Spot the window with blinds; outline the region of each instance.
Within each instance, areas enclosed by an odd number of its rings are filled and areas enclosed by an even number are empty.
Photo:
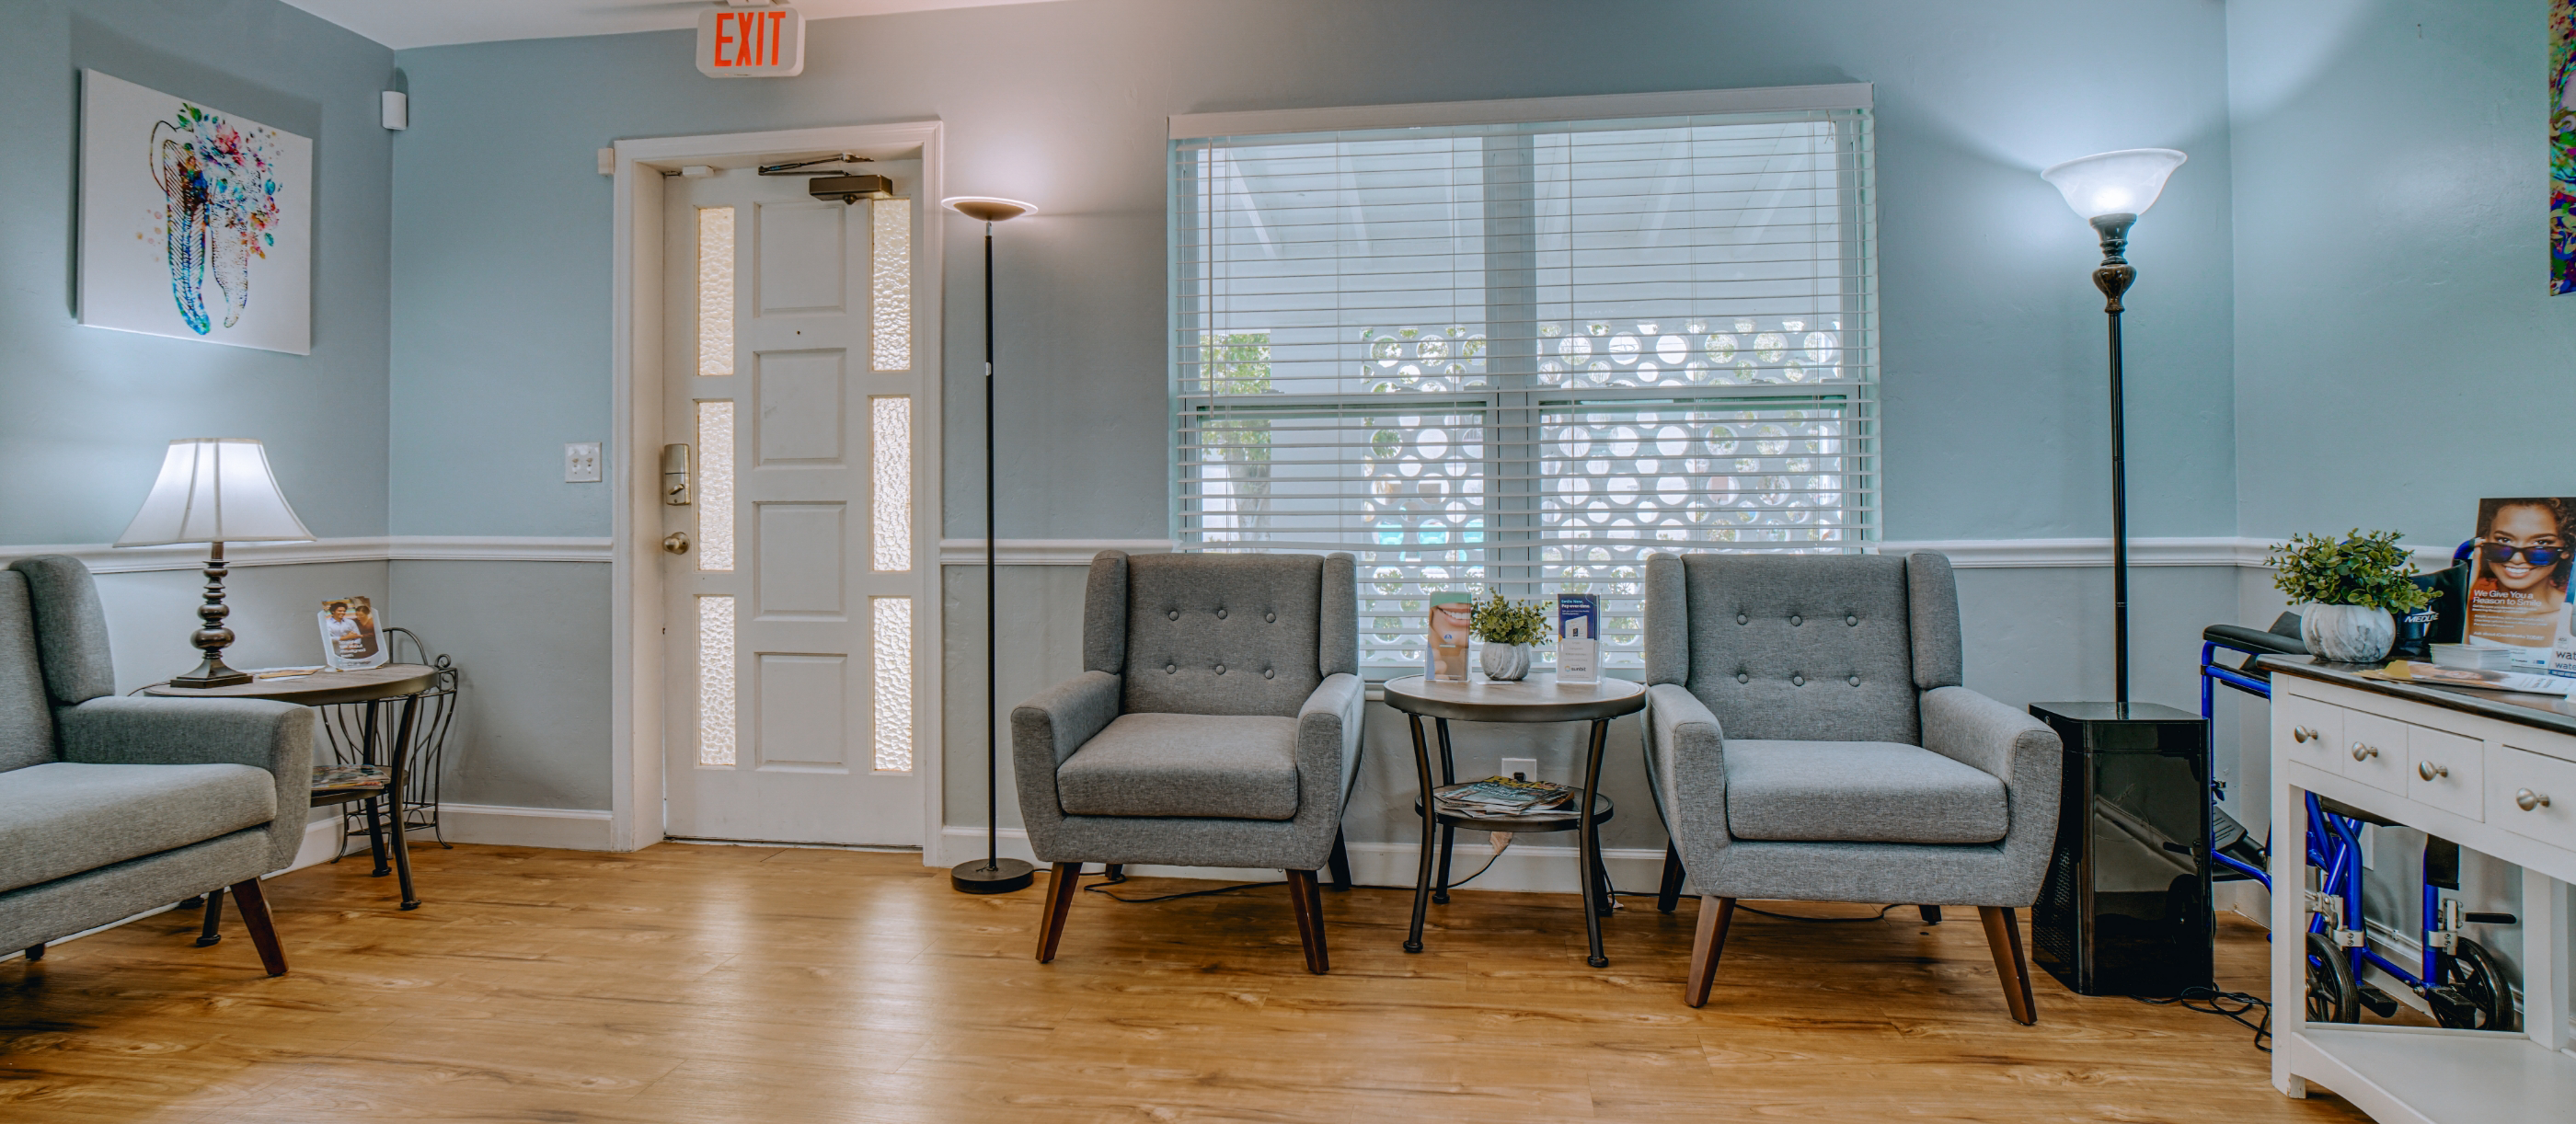
[[[1494,590],[1515,598],[1590,591],[1603,597],[1605,664],[1640,666],[1642,559],[1655,550],[1851,551],[1875,535],[1877,355],[1870,112],[1864,107],[1551,121],[1459,125],[1175,138],[1170,146],[1174,530],[1183,551],[1353,551],[1359,562],[1363,659],[1376,678],[1421,667],[1427,594]]]

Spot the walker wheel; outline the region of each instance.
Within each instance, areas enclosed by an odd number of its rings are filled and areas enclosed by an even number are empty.
[[[2345,951],[2324,934],[2311,933],[2306,936],[2307,976],[2305,1015],[2308,1022],[2329,1023],[2359,1023],[2361,1005],[2358,990]]]

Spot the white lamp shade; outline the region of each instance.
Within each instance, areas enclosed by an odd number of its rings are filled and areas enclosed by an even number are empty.
[[[114,546],[131,547],[200,542],[309,541],[314,538],[296,516],[276,482],[260,440],[240,438],[180,439],[170,443],[159,476],[138,513]]]
[[[2172,149],[2146,148],[2101,153],[2064,162],[2045,169],[2040,175],[2059,189],[2070,208],[2086,219],[2112,214],[2142,215],[2157,201],[2171,173],[2188,159],[2185,153]]]

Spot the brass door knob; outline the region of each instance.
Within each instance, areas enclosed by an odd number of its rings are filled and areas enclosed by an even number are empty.
[[[685,532],[673,532],[665,537],[662,541],[662,547],[668,553],[676,555],[686,553],[690,548],[689,538]]]
[[[2319,739],[2320,735],[2318,731],[2310,727],[2294,727],[2292,734],[2294,742],[2303,743]]]
[[[2417,771],[2420,778],[2428,782],[2440,777],[2448,777],[2447,767],[2430,761],[2419,762]]]
[[[2551,798],[2545,794],[2539,794],[2528,788],[2521,788],[2515,793],[2514,800],[2517,807],[2525,811],[2532,811],[2539,807],[2551,806]]]

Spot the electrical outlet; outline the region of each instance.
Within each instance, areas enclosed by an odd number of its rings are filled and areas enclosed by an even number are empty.
[[[1501,774],[1512,779],[1529,781],[1537,779],[1536,758],[1504,758],[1500,760]]]
[[[564,481],[569,482],[599,482],[603,481],[601,461],[601,444],[597,442],[567,443],[564,447]]]

